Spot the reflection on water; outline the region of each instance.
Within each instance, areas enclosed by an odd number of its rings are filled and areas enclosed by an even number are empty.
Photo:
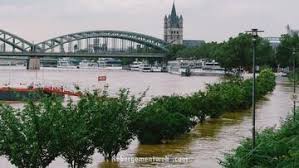
[[[208,120],[205,122],[201,124],[200,124],[196,127],[195,128],[194,134],[196,134],[199,136],[197,137],[206,138],[212,138],[216,137],[219,132],[221,131],[222,127],[226,126],[230,126],[235,124],[239,124],[243,121],[244,117],[246,117],[250,115],[249,111],[248,110],[246,111],[225,113],[221,118]]]
[[[98,167],[99,168],[120,168],[120,166],[118,162],[113,162],[103,161],[105,162],[100,163]]]
[[[191,132],[176,139],[167,144],[155,145],[143,145],[139,144],[138,140],[134,140],[126,151],[120,153],[118,162],[104,162],[102,155],[97,153],[93,157],[93,163],[88,166],[94,168],[152,167],[195,167],[219,167],[217,158],[222,159],[224,154],[237,147],[239,143],[243,138],[251,136],[251,110],[241,112],[225,113],[220,119],[210,119],[203,123],[196,126]],[[59,70],[44,70],[37,73],[25,71],[15,71],[10,74],[23,81],[28,81],[42,78],[42,81],[62,83],[66,81],[70,84],[77,83],[84,88],[90,88],[93,86],[102,86],[103,84],[96,81],[97,75],[102,74],[107,75],[109,88],[112,92],[116,92],[120,88],[130,88],[133,94],[137,94],[151,87],[147,95],[147,100],[155,96],[177,94],[185,95],[204,88],[206,83],[213,83],[220,79],[213,77],[198,77],[184,78],[175,75],[156,73],[147,73],[120,71],[102,71],[92,70],[88,71],[68,70],[63,71]],[[290,99],[292,89],[285,79],[278,79],[276,90],[257,103],[257,128],[262,129],[266,127],[279,126],[280,121],[286,117],[292,106]],[[57,158],[50,166],[50,168],[64,168],[68,166],[61,158]],[[165,158],[172,158],[167,161],[154,161],[142,160],[145,158],[150,159],[154,157]],[[5,158],[0,158],[0,167],[11,167]],[[6,81],[7,71],[0,71],[0,82]],[[174,162],[174,158],[189,158],[184,162]],[[140,160],[134,160],[138,156]],[[16,82],[15,78],[11,79],[9,79]]]
[[[136,164],[132,167],[146,167],[154,165],[160,167],[166,167],[170,165],[180,167],[196,167],[199,165],[203,165],[204,161],[209,163],[204,166],[217,166],[217,162],[215,152],[215,148],[225,148],[225,144],[219,144],[219,134],[234,125],[237,125],[242,123],[244,119],[249,117],[250,115],[249,111],[226,113],[220,118],[216,119],[210,119],[203,123],[196,126],[191,132],[187,134],[182,136],[168,144],[154,145],[139,145],[136,151],[135,157],[168,157],[183,158],[188,157],[190,162],[184,163],[146,163]],[[197,164],[198,160],[202,158],[199,164]],[[228,136],[233,136],[232,134]]]

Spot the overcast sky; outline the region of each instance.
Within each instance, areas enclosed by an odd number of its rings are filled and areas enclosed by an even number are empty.
[[[173,0],[0,0],[0,28],[23,37],[28,40],[37,42],[68,33],[90,30],[121,30],[132,31],[146,34],[161,38],[163,37],[163,23],[164,15],[170,13]],[[286,32],[285,28],[287,24],[291,24],[291,28],[299,28],[299,0],[175,0],[178,13],[183,15],[184,19],[184,39],[200,39],[208,41],[222,41],[243,31],[248,30],[254,27],[265,30],[264,36],[277,36]]]

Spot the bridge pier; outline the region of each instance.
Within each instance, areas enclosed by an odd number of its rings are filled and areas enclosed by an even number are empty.
[[[38,57],[30,57],[27,61],[27,70],[39,70],[40,69],[40,65],[41,63],[40,62],[40,58]]]

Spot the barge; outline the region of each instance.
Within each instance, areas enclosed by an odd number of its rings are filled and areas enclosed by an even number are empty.
[[[81,93],[77,92],[74,92],[63,89],[63,87],[39,87],[35,88],[31,87],[24,88],[26,87],[0,87],[0,101],[24,101],[28,99],[32,99],[36,100],[39,99],[39,95],[41,94],[52,95],[56,95],[64,98],[65,95],[72,96],[77,96],[77,97],[81,96]]]

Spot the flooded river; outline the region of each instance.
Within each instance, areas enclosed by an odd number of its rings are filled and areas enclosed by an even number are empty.
[[[241,112],[227,113],[219,119],[211,120],[197,126],[189,133],[168,144],[158,145],[140,145],[138,140],[134,140],[126,151],[122,151],[119,155],[119,161],[114,163],[105,163],[100,153],[93,156],[93,163],[87,166],[91,168],[110,167],[184,167],[192,167],[196,168],[201,167],[220,167],[217,160],[223,158],[223,154],[238,146],[239,143],[242,139],[251,135],[251,115],[250,110]],[[46,84],[61,84],[67,87],[77,84],[83,89],[103,88],[105,84],[97,82],[97,76],[106,74],[109,87],[109,91],[114,94],[121,88],[129,88],[132,94],[138,95],[149,88],[146,99],[148,100],[155,96],[168,95],[175,94],[186,95],[205,88],[206,83],[213,83],[220,80],[216,77],[182,77],[165,73],[148,73],[121,71],[93,70],[67,70],[47,69],[36,72],[23,70],[6,70],[2,69],[0,72],[0,84],[9,82],[12,84],[38,82]],[[286,117],[291,109],[292,102],[290,101],[290,97],[292,90],[285,79],[279,78],[277,81],[277,86],[274,92],[266,96],[263,100],[258,102],[257,109],[257,125],[258,129],[262,129],[266,127],[279,126],[280,121]],[[57,158],[50,166],[50,168],[66,168],[67,164],[61,158]],[[0,158],[0,167],[12,167],[5,158]],[[172,158],[169,160],[157,160],[163,158]],[[140,160],[134,160],[137,156]]]

